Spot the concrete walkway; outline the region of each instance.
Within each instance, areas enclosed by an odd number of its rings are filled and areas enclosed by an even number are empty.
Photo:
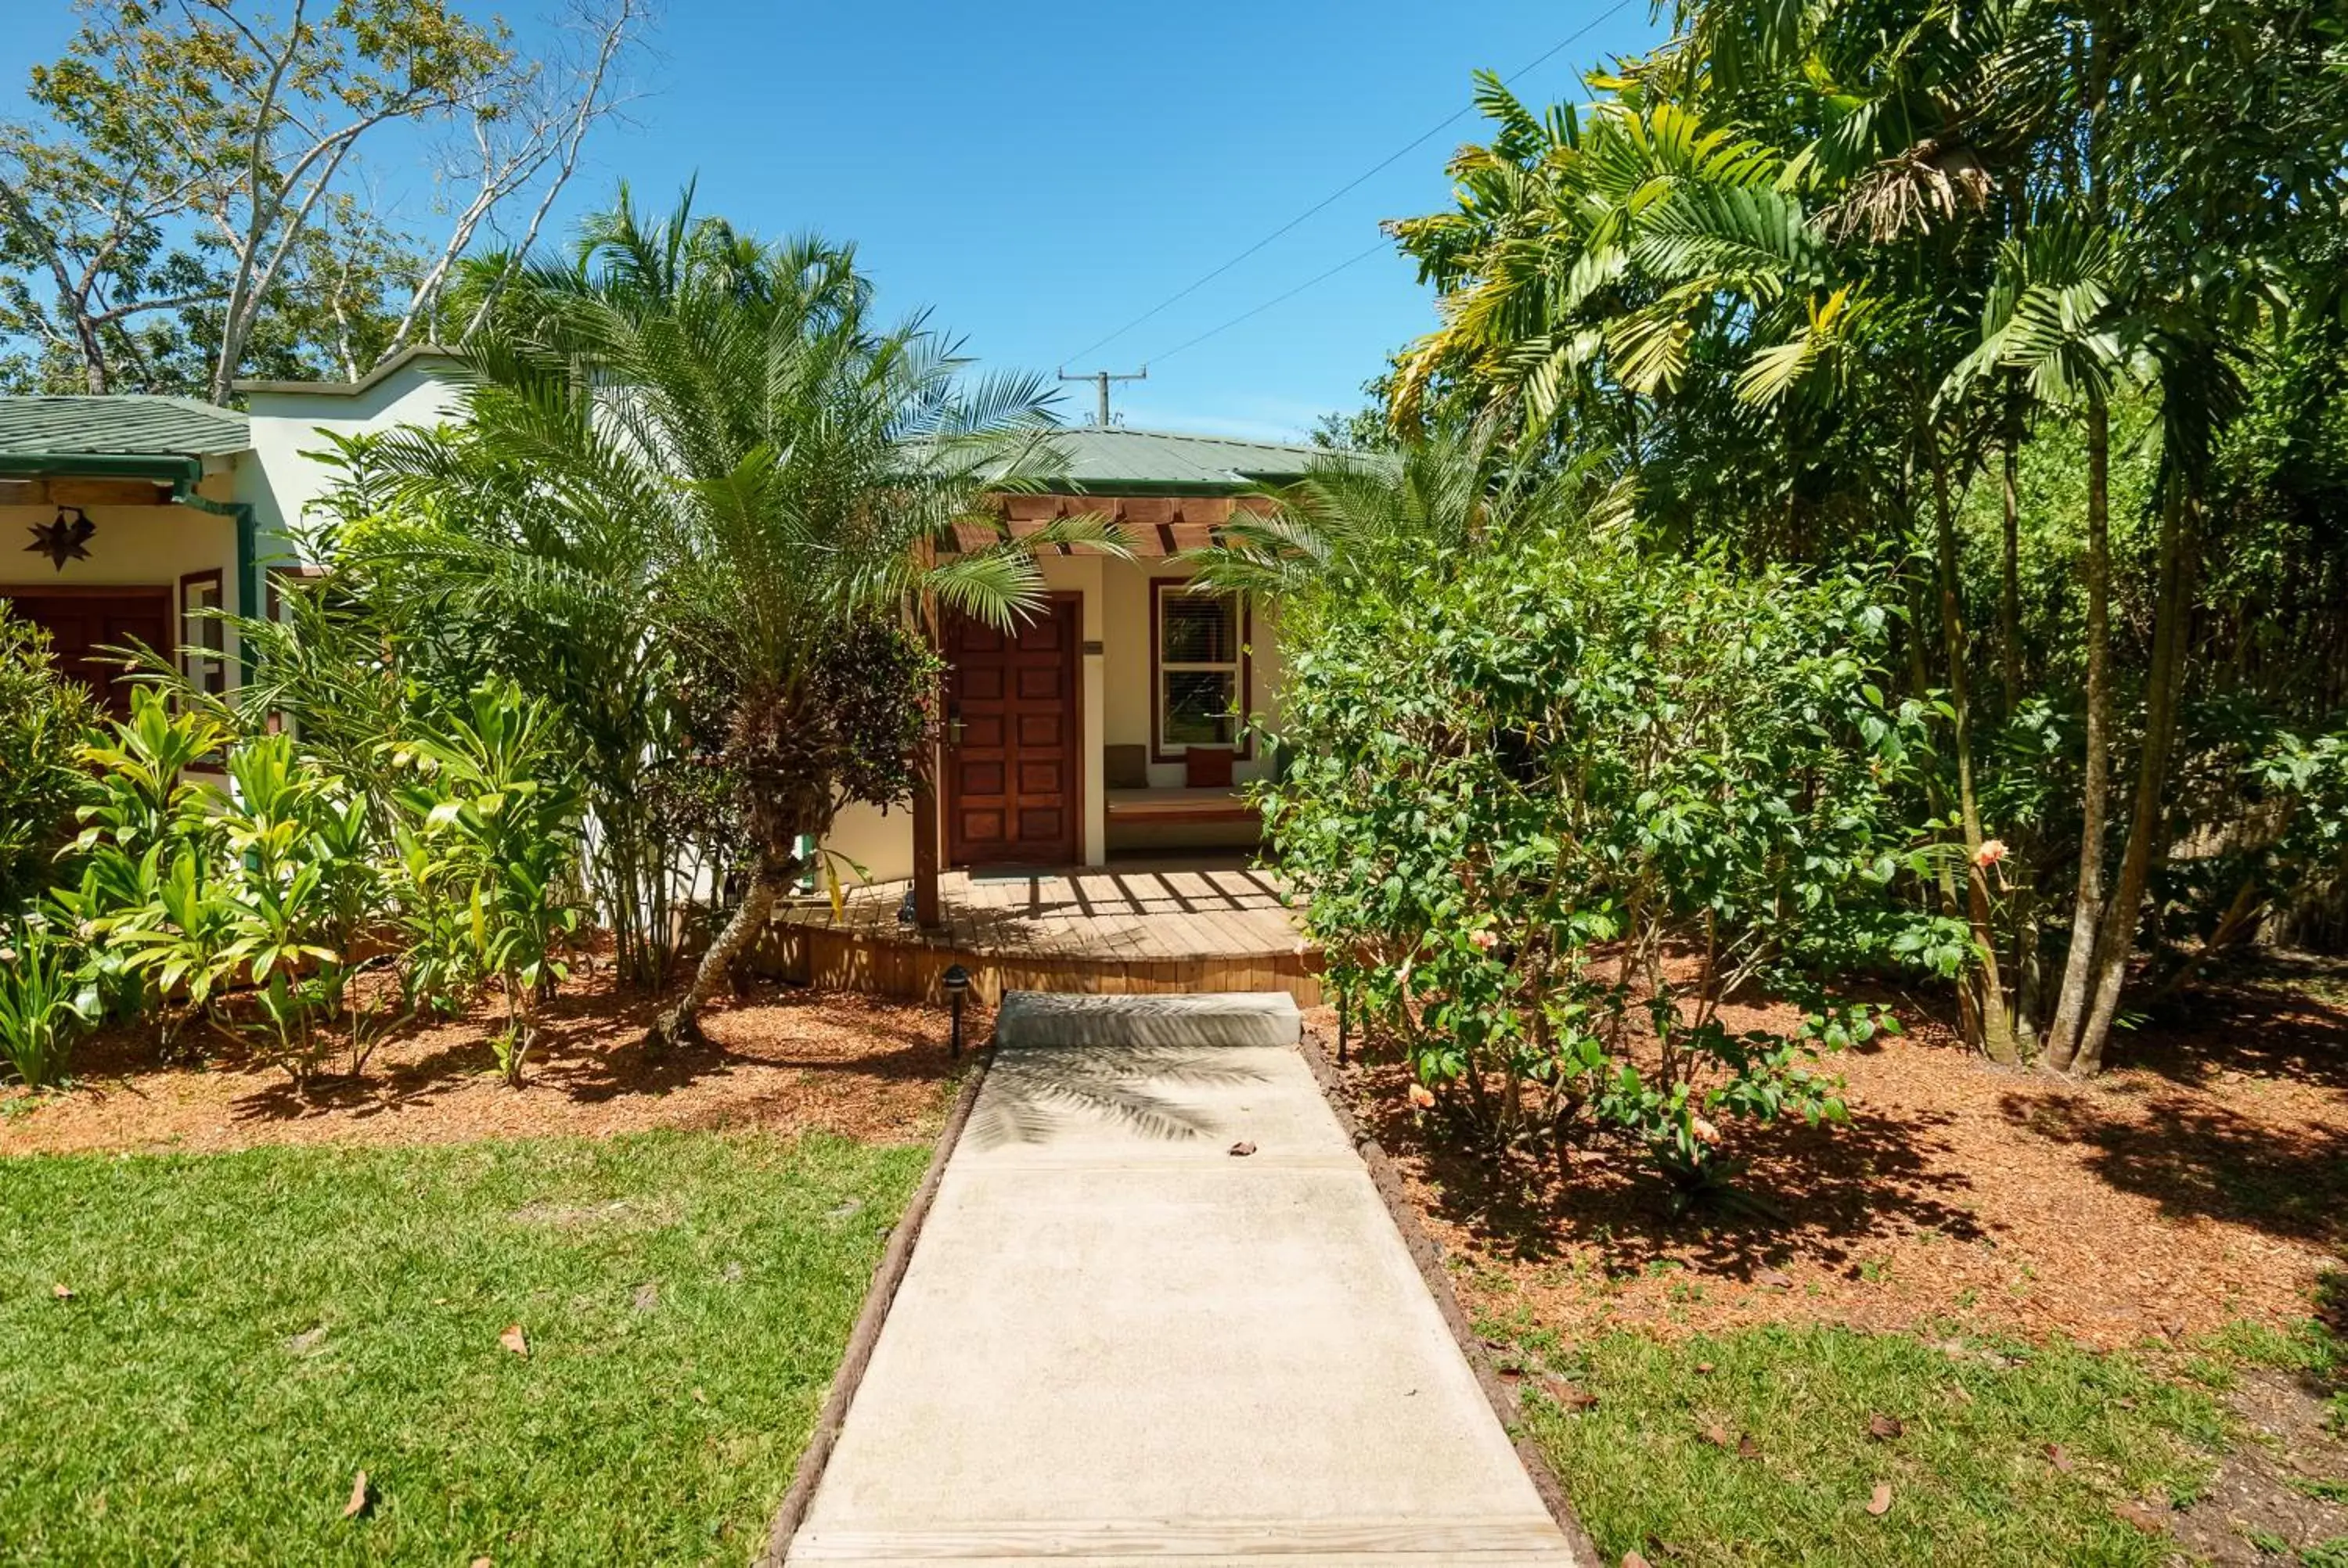
[[[786,1560],[789,1564],[966,1562],[998,1565],[1344,1568],[1439,1563],[1562,1568],[1578,1561],[1546,1512],[1354,1153],[1293,1045],[1296,1024],[1288,999],[1057,999],[1005,1002],[996,1059],[942,1183],[827,1470]]]

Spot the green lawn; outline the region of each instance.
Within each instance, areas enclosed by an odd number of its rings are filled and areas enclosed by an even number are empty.
[[[744,1562],[788,1481],[891,1224],[920,1177],[925,1149],[657,1132],[607,1141],[546,1140],[386,1150],[272,1149],[208,1156],[74,1156],[0,1163],[0,1563],[431,1563]],[[342,1517],[358,1470],[372,1479],[374,1505],[356,1520]],[[528,1356],[502,1348],[500,1331],[520,1323]]]
[[[1598,1401],[1578,1414],[1531,1400],[1530,1424],[1610,1564],[1632,1549],[1658,1563],[1860,1564],[2159,1564],[2174,1546],[2117,1516],[2114,1504],[2188,1501],[2211,1471],[2226,1430],[2219,1402],[2199,1388],[2158,1378],[2133,1358],[2066,1348],[1774,1327],[1667,1345],[1631,1333],[1612,1333],[1562,1363],[1566,1375]],[[1890,1507],[1879,1518],[1866,1511],[1879,1482],[1891,1486]],[[1899,1436],[1870,1433],[1876,1415],[1897,1419]]]

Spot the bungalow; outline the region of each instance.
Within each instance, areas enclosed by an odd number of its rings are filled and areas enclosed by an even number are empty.
[[[863,881],[908,879],[926,866],[977,869],[1105,865],[1112,855],[1252,844],[1256,825],[1233,792],[1272,767],[1251,724],[1275,712],[1280,672],[1266,608],[1187,589],[1189,569],[1174,557],[1207,539],[1259,486],[1300,477],[1317,455],[1312,447],[1111,426],[1066,431],[1067,472],[1048,492],[996,498],[1014,537],[1075,512],[1104,513],[1122,525],[1136,546],[1131,561],[1062,546],[1041,562],[1050,598],[1042,613],[1008,636],[974,623],[949,624],[942,651],[949,663],[936,798],[910,810],[850,809],[826,845]],[[0,397],[0,528],[23,545],[0,554],[0,599],[49,630],[58,661],[122,707],[127,691],[98,649],[138,642],[171,655],[214,691],[238,679],[234,632],[201,610],[265,611],[273,573],[304,570],[289,538],[332,477],[309,457],[322,436],[438,421],[457,406],[456,363],[444,351],[418,346],[352,384],[242,382],[245,413],[169,396]]]
[[[249,614],[267,610],[272,573],[302,570],[290,532],[332,477],[301,454],[320,446],[318,428],[355,431],[435,420],[454,405],[453,361],[438,349],[407,350],[357,384],[242,383],[247,413],[178,397],[141,395],[0,396],[0,538],[19,541],[19,548],[0,550],[0,601],[49,631],[55,659],[122,712],[129,702],[119,665],[98,651],[138,643],[170,656],[206,689],[221,692],[238,681],[241,653],[232,629],[202,610]]]
[[[1049,600],[1040,614],[1008,634],[973,621],[949,620],[941,651],[948,664],[934,794],[898,811],[858,806],[843,812],[825,846],[855,869],[850,881],[913,880],[920,901],[929,903],[940,866],[981,872],[1105,866],[1113,856],[1253,845],[1258,824],[1236,791],[1277,766],[1257,740],[1256,723],[1276,719],[1281,671],[1267,607],[1189,589],[1191,568],[1176,556],[1202,543],[1262,486],[1298,478],[1322,453],[1306,446],[1109,426],[1066,431],[1066,473],[1045,492],[997,497],[1003,522],[1014,538],[1061,517],[1091,512],[1119,522],[1133,544],[1132,560],[1061,546],[1041,559]]]

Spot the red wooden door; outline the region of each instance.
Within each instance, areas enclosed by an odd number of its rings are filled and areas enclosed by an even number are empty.
[[[9,587],[0,589],[15,612],[49,631],[52,658],[58,667],[98,694],[115,717],[128,717],[131,683],[124,679],[120,662],[98,653],[98,649],[142,644],[166,655],[172,651],[170,590],[165,589],[70,591]]]
[[[1006,635],[975,620],[954,617],[945,628],[947,733],[944,799],[947,859],[956,866],[1066,866],[1078,860],[1080,840],[1080,600],[1056,595],[1039,617]]]

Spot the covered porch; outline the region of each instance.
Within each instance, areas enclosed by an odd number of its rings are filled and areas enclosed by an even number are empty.
[[[911,879],[870,883],[848,890],[838,913],[827,897],[799,900],[779,911],[761,956],[761,968],[791,982],[902,998],[939,999],[943,972],[958,963],[973,975],[973,992],[990,1003],[1009,989],[1126,994],[1214,990],[1287,992],[1306,1008],[1321,1003],[1319,955],[1305,945],[1277,874],[1229,859],[1182,857],[1049,871],[943,871],[937,876],[938,922],[925,930],[911,917]]]

